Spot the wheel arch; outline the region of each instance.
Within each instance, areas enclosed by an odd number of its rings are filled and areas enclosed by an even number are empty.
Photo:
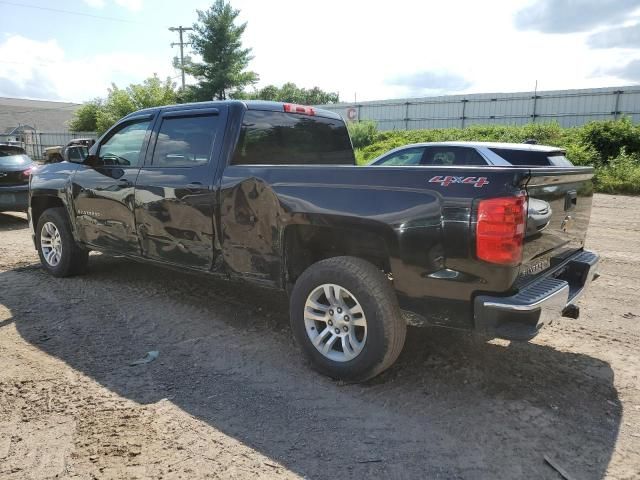
[[[52,195],[37,195],[30,198],[30,211],[31,221],[34,228],[37,226],[40,216],[47,210],[51,208],[66,208],[65,204],[59,197]]]
[[[283,250],[283,272],[284,286],[289,290],[300,275],[310,266],[319,261],[332,257],[347,256],[360,258],[371,263],[386,273],[391,273],[392,258],[397,250],[395,238],[391,229],[381,224],[367,224],[360,225],[334,225],[312,224],[298,224],[290,225],[284,230],[282,246]]]

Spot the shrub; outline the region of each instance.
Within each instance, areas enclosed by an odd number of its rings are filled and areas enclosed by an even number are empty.
[[[580,143],[570,143],[566,145],[566,156],[574,165],[585,166],[591,166],[598,165],[600,160],[600,156],[596,150],[591,145],[587,145]]]
[[[361,148],[372,144],[376,139],[378,132],[377,124],[372,121],[364,121],[360,122],[348,122],[348,128],[354,148]]]
[[[619,120],[597,121],[589,122],[581,128],[580,137],[581,143],[592,146],[599,155],[598,162],[601,165],[606,165],[611,159],[620,156],[623,147],[627,154],[631,154],[640,153],[640,129],[632,123],[629,118],[625,117]]]
[[[610,160],[609,164],[598,168],[596,174],[595,183],[597,191],[608,193],[617,193],[640,194],[640,154],[636,153],[627,153],[623,146],[619,155]]]

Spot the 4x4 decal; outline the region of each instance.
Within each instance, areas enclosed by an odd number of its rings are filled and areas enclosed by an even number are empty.
[[[451,184],[472,184],[475,188],[480,188],[490,183],[486,177],[466,177],[444,176],[433,176],[429,181],[429,183],[438,183],[443,186],[447,187]]]

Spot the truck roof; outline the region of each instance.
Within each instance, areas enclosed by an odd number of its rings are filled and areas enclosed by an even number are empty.
[[[215,101],[210,101],[178,104],[155,107],[139,110],[128,115],[125,118],[142,113],[154,113],[161,110],[179,111],[180,110],[189,110],[203,108],[214,108],[220,106],[240,106],[249,110],[275,111],[280,112],[284,111],[284,105],[290,102],[281,102],[257,100],[217,100]],[[343,120],[337,113],[313,107],[315,116]]]
[[[553,152],[564,151],[564,149],[559,147],[543,145],[520,143],[492,142],[470,141],[446,141],[442,142],[425,142],[405,145],[400,148],[404,148],[418,146],[453,146],[498,149],[504,149],[530,151],[545,152]]]

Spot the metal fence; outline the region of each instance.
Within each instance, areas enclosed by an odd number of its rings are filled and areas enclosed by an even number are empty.
[[[380,130],[398,130],[463,127],[476,124],[520,125],[533,122],[557,122],[564,127],[578,126],[592,120],[618,119],[622,116],[628,116],[635,122],[640,122],[640,86],[591,89],[490,94],[475,94],[365,102],[322,105],[317,107],[340,113],[345,119],[352,121],[372,120],[376,122]]]
[[[29,156],[35,160],[44,160],[44,149],[56,146],[63,146],[73,139],[80,138],[88,138],[97,139],[96,133],[92,132],[48,132],[26,131],[21,134],[21,140]]]

